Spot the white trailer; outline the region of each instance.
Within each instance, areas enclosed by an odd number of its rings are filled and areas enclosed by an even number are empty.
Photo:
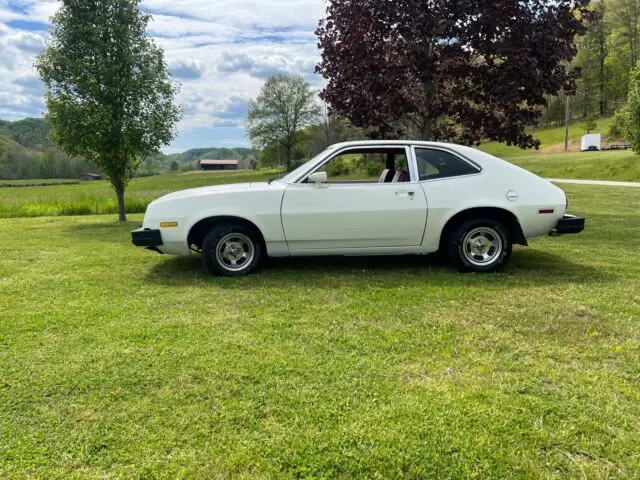
[[[582,137],[581,146],[581,151],[601,151],[602,135],[600,134],[587,134]]]

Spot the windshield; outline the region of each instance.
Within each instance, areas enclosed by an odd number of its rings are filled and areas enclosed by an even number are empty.
[[[330,147],[310,160],[294,170],[285,176],[277,180],[279,182],[285,183],[287,184],[292,183],[302,174],[310,168],[321,158],[325,156],[330,151],[334,149],[334,147]]]

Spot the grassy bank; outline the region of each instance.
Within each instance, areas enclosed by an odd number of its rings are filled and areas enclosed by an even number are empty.
[[[523,150],[517,147],[510,147],[502,143],[492,142],[487,142],[480,147],[483,151],[502,158],[506,157],[552,153],[562,152],[565,140],[565,126],[559,127],[538,129],[532,132],[533,136],[541,142],[540,150]],[[585,122],[576,122],[570,125],[569,132],[570,148],[574,150],[579,150],[582,136],[586,134]],[[601,133],[604,137],[608,134],[613,117],[612,117],[597,120],[597,128],[594,133]]]
[[[557,178],[624,181],[640,182],[640,156],[630,151],[607,151],[603,152],[579,152],[541,155],[525,155],[508,157],[507,160],[545,178]]]
[[[109,217],[0,219],[0,478],[387,478],[419,479],[430,478],[634,478],[640,469],[640,356],[640,261],[636,253],[640,247],[639,192],[634,189],[568,186],[573,211],[588,216],[588,229],[577,237],[537,239],[529,249],[517,248],[506,271],[492,276],[462,275],[430,258],[275,260],[263,273],[243,279],[218,279],[207,276],[198,258],[169,258],[131,247],[128,233],[142,217],[120,226]]]

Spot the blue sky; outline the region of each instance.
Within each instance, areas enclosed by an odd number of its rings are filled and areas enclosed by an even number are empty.
[[[300,73],[317,88],[321,88],[321,78],[313,73],[319,54],[314,33],[318,20],[325,14],[325,0],[145,0],[141,6],[152,13],[155,19],[147,31],[164,49],[175,79],[183,85],[178,100],[185,110],[178,139],[164,150],[169,153],[197,147],[218,146],[249,146],[244,127],[249,100],[256,97],[265,79],[270,75],[278,73]],[[0,119],[15,120],[27,117],[41,117],[44,111],[43,87],[33,68],[34,56],[45,47],[49,19],[57,7],[57,0],[0,0]]]

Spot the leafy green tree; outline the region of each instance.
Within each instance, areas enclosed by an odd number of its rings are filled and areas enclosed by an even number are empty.
[[[156,154],[160,147],[169,143],[175,136],[175,129],[181,113],[174,100],[178,88],[172,81],[162,50],[144,33],[151,17],[138,9],[139,0],[62,0],[60,8],[51,20],[53,25],[46,50],[37,58],[36,67],[48,90],[46,96],[47,112],[46,116],[53,126],[52,135],[57,142],[69,155],[81,155],[93,161],[109,179],[117,195],[120,221],[126,220],[125,189],[144,159]]]
[[[628,103],[626,107],[616,114],[616,123],[620,123],[620,129],[624,135],[625,139],[630,143],[634,152],[640,154],[640,66],[632,71],[629,92]]]
[[[608,0],[608,9],[610,12],[612,24],[615,30],[615,38],[618,42],[620,46],[625,45],[627,52],[629,65],[630,69],[634,69],[638,60],[640,40],[640,0]]]
[[[318,120],[320,115],[320,108],[315,101],[316,93],[312,89],[309,83],[300,76],[277,75],[268,78],[257,100],[250,102],[247,128],[250,139],[257,147],[264,147],[271,146],[274,142],[282,148],[287,170],[291,169],[294,158],[294,150],[301,138],[300,133],[302,129]]]
[[[585,122],[584,129],[586,132],[588,134],[597,129],[598,125],[596,119],[593,115],[589,115],[591,116],[588,116]]]
[[[609,21],[610,15],[607,15],[607,8],[604,0],[597,0],[591,6],[592,15],[589,15],[586,24],[588,28],[585,35],[577,40],[578,53],[573,64],[581,69],[581,77],[577,82],[577,88],[573,103],[574,110],[581,113],[582,118],[586,118],[590,115],[597,113],[601,116],[606,115],[607,103],[606,61],[609,55],[609,36],[610,30]]]
[[[611,123],[609,128],[608,137],[613,140],[623,139],[625,136],[625,130],[624,126],[625,118],[627,113],[625,107],[616,112]]]

